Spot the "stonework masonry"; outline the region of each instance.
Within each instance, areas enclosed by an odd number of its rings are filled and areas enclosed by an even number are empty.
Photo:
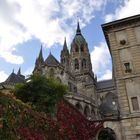
[[[102,27],[109,50],[111,55],[112,61],[112,66],[113,72],[112,79],[108,80],[98,81],[92,70],[91,60],[87,42],[82,33],[78,22],[77,27],[76,33],[70,47],[70,52],[68,49],[66,40],[65,38],[63,48],[60,55],[61,59],[60,62],[50,53],[48,57],[44,60],[42,53],[42,46],[36,60],[35,65],[33,72],[35,74],[39,74],[44,75],[47,77],[51,77],[68,86],[69,94],[65,98],[74,106],[88,119],[94,121],[104,121],[104,129],[112,135],[111,140],[140,140],[140,14],[135,16],[126,18],[108,23],[102,25]],[[21,75],[20,70],[16,75],[13,71],[4,83],[0,83],[0,90],[6,91],[7,87],[13,87],[17,82],[24,83],[26,78],[22,75]],[[97,135],[94,139],[98,140],[100,135],[101,129]]]

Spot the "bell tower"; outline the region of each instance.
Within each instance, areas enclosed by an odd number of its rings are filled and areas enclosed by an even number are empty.
[[[71,44],[71,49],[70,53],[71,59],[70,58],[71,66],[71,72],[75,74],[74,75],[78,78],[87,76],[91,77],[95,77],[93,75],[91,62],[90,57],[90,55],[87,42],[86,41],[81,32],[80,26],[78,21],[77,26],[76,34]]]

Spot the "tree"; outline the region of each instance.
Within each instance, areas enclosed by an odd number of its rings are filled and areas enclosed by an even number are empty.
[[[61,98],[67,93],[67,87],[58,82],[53,79],[47,78],[45,76],[35,75],[31,75],[28,81],[24,84],[20,84],[16,85],[15,89],[14,90],[14,95],[21,100],[26,103],[28,103],[28,102],[33,106],[34,106],[37,111],[41,111],[52,114],[55,112],[55,107],[56,103],[58,103]]]

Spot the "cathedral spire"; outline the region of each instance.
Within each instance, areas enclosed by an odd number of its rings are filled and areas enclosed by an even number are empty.
[[[66,36],[64,40],[63,50],[66,51],[69,49],[67,47]]]
[[[42,51],[42,44],[41,46],[38,58],[42,59],[43,58]]]
[[[19,69],[17,73],[17,75],[21,75],[21,67],[19,67]]]
[[[80,35],[81,33],[80,24],[79,26],[79,22],[78,20],[77,25],[76,35]]]

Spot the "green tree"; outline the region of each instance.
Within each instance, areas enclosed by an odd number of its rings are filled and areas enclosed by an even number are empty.
[[[55,112],[55,106],[58,101],[67,93],[67,87],[63,85],[59,82],[54,80],[55,79],[46,78],[45,76],[35,75],[31,75],[28,81],[24,84],[19,84],[15,86],[14,93],[15,96],[24,102],[27,103],[29,102],[32,106],[34,106],[37,111],[41,111],[52,114]]]

